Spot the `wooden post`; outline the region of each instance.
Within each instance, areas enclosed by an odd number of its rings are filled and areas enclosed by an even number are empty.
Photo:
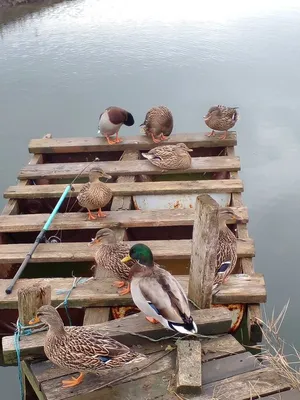
[[[51,304],[51,287],[49,284],[45,284],[41,282],[41,283],[32,285],[18,290],[18,304],[19,320],[22,325],[27,325],[30,320],[35,317],[37,310],[43,305],[47,305]]]
[[[217,250],[219,227],[219,207],[216,201],[212,199],[209,195],[204,194],[198,196],[196,200],[195,219],[193,233],[191,260],[189,279],[188,297],[200,308],[210,308],[212,301],[212,286],[217,264]]]
[[[202,354],[201,349],[201,342],[193,340],[187,340],[185,341],[178,341],[177,346],[176,373],[176,392],[186,394],[200,394],[201,392],[202,381],[201,362],[201,358]]]

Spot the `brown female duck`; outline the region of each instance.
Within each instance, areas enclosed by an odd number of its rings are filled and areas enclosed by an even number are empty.
[[[134,124],[134,119],[131,113],[124,109],[123,108],[111,106],[111,107],[106,108],[104,112],[100,114],[98,126],[98,133],[106,137],[108,144],[113,144],[121,142],[123,140],[118,137],[119,131],[122,125],[131,126]],[[114,141],[113,141],[108,138],[116,133],[116,137]]]
[[[225,131],[225,133],[219,138],[224,140],[227,136],[229,128],[230,129],[235,125],[238,119],[237,107],[227,107],[220,105],[214,106],[209,109],[207,114],[204,116],[204,120],[207,126],[212,129],[211,133],[207,134],[207,136],[215,136],[215,130],[220,131]]]
[[[29,324],[37,323],[41,321],[49,326],[44,343],[44,350],[47,358],[59,367],[80,371],[80,375],[76,378],[74,377],[70,380],[62,380],[63,388],[73,387],[79,384],[83,381],[85,373],[89,373],[100,374],[102,370],[116,368],[132,362],[142,361],[146,356],[132,351],[126,346],[113,339],[108,336],[84,326],[74,326],[65,328],[62,320],[56,309],[49,305],[44,305],[38,309],[37,316]]]
[[[184,170],[190,168],[192,159],[188,152],[194,151],[188,148],[184,143],[179,143],[175,145],[158,146],[152,149],[147,153],[142,153],[142,156],[146,158],[154,165],[164,170],[170,170],[177,169]]]
[[[93,168],[89,174],[89,182],[83,185],[77,197],[79,205],[88,209],[88,220],[94,220],[97,218],[91,213],[91,209],[92,210],[98,209],[98,217],[104,217],[107,215],[101,211],[101,207],[102,208],[109,203],[112,197],[112,192],[108,185],[104,183],[99,181],[99,178],[106,178],[110,180],[111,176],[105,173],[102,169],[98,168]]]
[[[173,129],[173,117],[171,111],[165,106],[158,106],[156,107],[152,107],[147,113],[144,121],[140,126],[142,127],[142,131],[149,137],[151,137],[154,143],[158,143],[163,140],[167,140]]]

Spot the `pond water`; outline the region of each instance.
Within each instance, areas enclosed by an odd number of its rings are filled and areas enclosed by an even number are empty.
[[[59,3],[51,7],[32,6],[13,9],[1,15],[0,65],[1,83],[0,131],[1,147],[0,192],[15,182],[18,171],[28,160],[27,145],[30,138],[38,138],[49,132],[55,137],[96,136],[99,112],[109,105],[118,105],[128,109],[134,114],[137,124],[131,129],[124,127],[120,135],[137,134],[147,109],[154,105],[165,104],[173,111],[176,132],[193,132],[206,130],[202,117],[211,104],[222,104],[240,107],[241,118],[236,127],[238,134],[237,154],[241,157],[243,179],[245,184],[244,199],[250,214],[250,233],[256,245],[255,269],[265,275],[268,293],[267,312],[274,308],[279,311],[290,297],[290,305],[282,330],[282,335],[300,349],[298,249],[300,194],[299,158],[300,136],[298,130],[298,108],[300,104],[299,64],[300,60],[300,6],[297,0],[255,1],[245,3],[236,0],[205,2],[190,0],[179,2],[154,0],[146,2],[134,0],[123,1],[79,0]],[[20,398],[16,368],[0,368],[0,384],[9,400]],[[5,203],[1,198],[0,203],[1,209]]]

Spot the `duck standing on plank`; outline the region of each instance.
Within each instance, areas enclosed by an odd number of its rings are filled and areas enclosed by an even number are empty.
[[[164,170],[176,170],[174,169],[184,170],[190,168],[192,160],[189,152],[192,152],[193,150],[188,148],[184,143],[179,143],[175,145],[158,146],[152,149],[147,153],[142,153],[142,156],[150,161],[154,165]]]
[[[224,140],[227,136],[229,128],[230,130],[235,125],[239,118],[237,111],[236,111],[238,107],[227,107],[220,105],[214,106],[209,109],[207,114],[203,117],[206,124],[213,131],[205,135],[210,136],[215,136],[215,131],[225,131],[225,133],[219,137]]]
[[[183,289],[179,283],[170,273],[154,263],[151,249],[147,246],[143,244],[135,244],[131,248],[128,256],[122,259],[122,262],[127,262],[134,259],[136,262],[132,267],[129,274],[132,298],[137,307],[146,315],[147,320],[153,323],[159,322],[166,328],[184,334],[193,334],[197,333],[197,326],[193,320],[190,310],[188,300]]]
[[[118,137],[119,131],[122,125],[131,126],[134,124],[134,119],[131,113],[121,108],[113,106],[106,108],[104,112],[100,115],[99,119],[98,128],[98,133],[106,137],[107,141],[110,145],[121,142],[123,140]],[[110,136],[116,135],[115,141],[110,140]]]
[[[107,215],[100,210],[109,203],[112,197],[112,192],[107,184],[99,181],[99,178],[111,179],[111,176],[107,174],[100,168],[96,167],[90,170],[89,177],[89,182],[83,185],[77,197],[79,205],[88,209],[88,220],[94,220],[97,218],[91,213],[91,209],[92,210],[98,209],[98,217],[104,217]]]
[[[152,107],[146,114],[144,122],[140,125],[142,133],[144,133],[149,137],[151,137],[154,143],[158,143],[163,140],[167,140],[171,133],[173,129],[173,117],[171,111],[165,106],[159,106],[155,107]]]
[[[77,378],[74,377],[70,380],[62,380],[63,388],[73,387],[79,384],[83,381],[85,373],[89,373],[100,374],[102,370],[116,368],[134,362],[138,362],[147,358],[144,355],[131,351],[128,347],[121,343],[88,327],[82,326],[65,327],[59,314],[55,308],[49,305],[45,305],[40,307],[35,318],[28,323],[31,325],[40,322],[46,323],[49,327],[47,332],[44,344],[44,351],[48,359],[58,366],[66,369],[77,370],[81,373]]]

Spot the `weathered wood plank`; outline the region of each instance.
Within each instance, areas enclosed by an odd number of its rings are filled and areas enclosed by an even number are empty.
[[[200,394],[201,392],[202,381],[201,360],[202,353],[201,348],[201,342],[193,340],[188,340],[186,341],[179,341],[177,344],[176,373],[175,377],[176,387],[176,392],[180,393],[193,394]]]
[[[49,229],[50,230],[95,229],[106,228],[151,227],[174,226],[193,226],[195,213],[193,209],[171,209],[167,210],[156,210],[146,211],[142,210],[114,211],[107,212],[106,218],[99,218],[94,221],[87,220],[87,213],[58,213],[55,217]],[[50,214],[25,214],[23,215],[0,215],[0,232],[21,232],[40,231],[46,222]],[[248,219],[248,213],[247,208],[237,208],[236,211],[242,220],[241,222],[246,222]],[[228,224],[235,222],[229,219]]]
[[[65,138],[60,138],[47,140],[43,139],[32,139],[29,144],[29,153],[72,153],[110,151],[123,151],[127,149],[142,150],[147,150],[157,146],[153,141],[142,134],[137,136],[122,136],[123,141],[120,143],[113,146],[108,145],[106,139],[102,137]],[[166,144],[174,144],[184,142],[189,148],[206,147],[216,147],[235,146],[237,143],[236,134],[231,132],[226,139],[220,139],[216,137],[208,137],[200,133],[186,133],[172,134]],[[165,141],[159,145],[166,145]]]
[[[88,262],[94,260],[95,249],[82,242],[74,242],[70,243],[43,243],[38,246],[30,261],[31,263],[50,262]],[[191,240],[156,240],[152,241],[143,241],[146,245],[152,249],[155,259],[159,260],[172,259],[189,259],[191,255]],[[33,244],[4,244],[0,246],[0,264],[5,263],[21,263],[31,248]],[[254,257],[255,255],[253,240],[249,239],[245,241],[238,239],[237,252],[239,258],[246,257]],[[138,242],[137,241],[129,241],[130,247]]]
[[[226,179],[222,180],[209,180],[187,181],[141,182],[135,182],[128,185],[128,183],[119,181],[116,183],[108,183],[108,185],[113,192],[113,196],[128,196],[146,194],[156,195],[177,194],[212,193],[224,193],[241,192],[243,189],[243,184],[242,180],[235,180]],[[40,185],[12,186],[8,187],[4,193],[4,198],[23,199],[52,198],[57,198],[61,196],[66,186],[65,184],[53,184],[49,185]],[[69,192],[71,197],[76,197],[81,189],[82,184],[73,184],[74,191]],[[130,177],[121,177],[124,179]]]
[[[86,308],[84,316],[83,325],[92,325],[101,323],[105,322],[109,320],[110,312],[110,307],[97,307],[93,308]]]
[[[113,285],[114,279],[108,278],[100,282],[96,279],[77,286],[72,292],[68,300],[69,307],[83,307],[122,306],[133,305],[131,295],[119,296],[116,289]],[[250,277],[245,277],[237,275],[231,275],[226,283],[222,285],[220,290],[217,294],[213,296],[213,303],[218,304],[243,303],[263,303],[266,299],[266,293],[265,282],[262,274],[255,274]],[[57,294],[57,290],[67,290],[72,287],[73,278],[40,278],[36,279],[19,279],[10,295],[5,294],[8,281],[7,279],[0,279],[0,309],[17,309],[17,290],[22,287],[27,287],[31,285],[42,281],[51,285],[52,291],[51,296],[53,305],[56,306],[64,300],[65,294]],[[176,275],[176,277],[187,293],[189,276],[185,275]]]
[[[129,345],[137,342],[138,338],[133,334],[138,333],[154,338],[159,338],[173,335],[171,330],[166,330],[161,324],[150,324],[145,318],[144,314],[141,313],[120,319],[109,321],[105,323],[94,325],[90,325],[90,327],[104,332],[120,341]],[[204,334],[219,334],[228,332],[231,325],[231,312],[226,308],[198,310],[192,312],[194,320],[198,327],[198,332]],[[45,336],[45,332],[41,332],[33,335],[25,336],[21,337],[20,345],[21,357],[24,358],[43,355],[43,345]],[[16,356],[13,336],[6,336],[2,341],[4,360],[5,364],[15,364],[16,360]],[[67,330],[72,328],[66,327]]]
[[[245,348],[230,334],[228,334],[217,338],[206,340],[201,341],[202,347],[202,361],[203,363],[220,358],[223,358],[235,354],[239,354],[245,352]]]
[[[295,389],[294,390],[290,390],[282,392],[278,394],[273,394],[269,396],[263,398],[263,400],[299,400],[300,398],[300,391]]]
[[[39,400],[46,400],[45,396],[44,395],[40,390],[39,385],[34,375],[31,370],[29,363],[25,361],[21,361],[22,372],[26,377],[38,399]],[[27,397],[24,398],[27,400]]]
[[[74,163],[56,163],[42,164],[34,166],[29,165],[22,168],[18,176],[19,179],[36,179],[40,178],[55,179],[73,179],[86,168],[81,176],[83,177],[87,177],[91,168],[99,167],[105,170],[105,172],[113,176],[136,175],[142,174],[147,175],[162,175],[161,169],[153,165],[148,160],[139,160],[137,161],[115,161],[95,162],[92,164],[88,162]],[[236,171],[240,169],[240,161],[238,157],[217,156],[213,157],[197,157],[193,158],[191,167],[187,170],[172,170],[164,171],[164,174],[193,173],[231,171]]]
[[[208,195],[199,195],[196,200],[195,217],[193,232],[192,251],[191,258],[190,275],[188,291],[188,295],[191,300],[201,308],[210,308],[212,301],[212,290],[213,282],[217,265],[217,252],[219,225],[218,219],[219,217],[219,207],[217,202]]]

